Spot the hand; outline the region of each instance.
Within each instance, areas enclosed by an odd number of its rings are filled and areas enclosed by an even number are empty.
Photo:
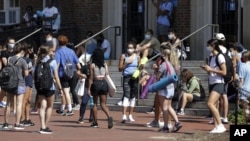
[[[211,71],[211,67],[207,65],[203,65],[205,66],[201,66],[205,71],[210,72]]]

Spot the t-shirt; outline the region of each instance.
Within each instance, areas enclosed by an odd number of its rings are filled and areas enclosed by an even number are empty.
[[[63,77],[64,71],[64,67],[66,63],[67,58],[69,61],[70,59],[70,62],[74,64],[78,64],[79,62],[78,58],[75,53],[74,50],[71,49],[65,46],[61,46],[63,47],[60,47],[56,50],[55,55],[55,59],[58,64],[60,64],[59,67],[59,77]]]
[[[18,69],[18,74],[19,82],[18,86],[25,87],[25,80],[23,75],[25,70],[28,70],[28,66],[26,62],[23,58],[21,58],[17,61],[16,65]],[[14,55],[16,56],[13,56],[8,59],[10,63],[14,64],[18,58],[18,56]]]
[[[151,42],[151,48],[153,48],[155,50],[160,51],[160,43],[158,39],[154,37],[153,37],[149,40],[144,39],[140,44],[140,46],[142,46],[150,42]]]
[[[242,63],[240,68],[239,69],[239,78],[242,79],[243,79],[243,84],[241,88],[245,90],[246,91],[250,92],[250,86],[249,88],[250,80],[250,64],[248,63]]]
[[[104,59],[109,59],[110,58],[111,48],[110,42],[106,39],[104,39],[103,43],[101,45],[101,49],[106,49],[106,51],[104,53]]]
[[[223,76],[216,73],[210,72],[209,77],[209,84],[211,85],[217,83],[224,83],[224,79]],[[211,68],[218,70],[220,70],[220,68],[221,67],[217,66],[216,62],[215,58],[216,59],[216,55],[214,56],[212,56],[209,64]],[[224,58],[223,54],[219,54],[217,57],[218,57],[218,63],[220,64],[225,63],[225,56]]]
[[[56,19],[56,20],[54,20],[53,19],[52,23],[50,22],[52,21],[44,21],[43,25],[47,28],[51,28],[51,25],[52,24],[52,29],[57,30],[59,29],[59,26],[56,22],[57,18],[60,18],[60,16],[57,8],[53,6],[54,7],[48,8],[50,7],[43,8],[45,9],[41,12],[43,13],[45,17],[51,17],[55,14],[58,14]]]
[[[15,52],[13,51],[13,52],[10,52],[6,50],[1,52],[1,59],[3,58],[6,58],[8,60],[8,58],[15,55]],[[4,64],[2,64],[4,68]],[[2,60],[1,60],[2,61]]]
[[[28,75],[28,76],[25,77],[25,83],[27,87],[28,85],[31,89],[33,85],[33,78],[32,73],[31,71]],[[30,59],[27,57],[23,57],[23,58],[26,62],[28,66],[28,70],[32,69],[32,63],[31,59]]]

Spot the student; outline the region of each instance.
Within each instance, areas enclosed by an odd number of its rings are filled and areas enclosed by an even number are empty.
[[[54,83],[52,83],[52,87],[48,90],[37,90],[37,94],[39,99],[40,106],[39,111],[39,115],[40,119],[41,127],[39,132],[42,134],[52,134],[52,130],[48,128],[47,124],[50,119],[52,113],[53,107],[54,98],[55,90],[56,86],[57,86],[58,87],[60,92],[63,93],[62,87],[58,76],[58,68],[57,64],[55,60],[51,60],[53,61],[50,61],[49,65],[54,82],[55,80],[55,85]],[[39,48],[38,55],[37,65],[40,63],[44,63],[50,60],[51,58],[49,54],[49,48],[46,46],[42,46]]]
[[[164,127],[158,130],[161,132],[170,132],[168,125],[170,121],[170,117],[171,119],[172,117],[175,122],[175,125],[171,131],[174,132],[175,132],[179,131],[182,126],[182,124],[180,123],[175,111],[174,110],[172,106],[172,99],[174,95],[175,88],[174,83],[172,83],[168,85],[167,84],[166,89],[160,90],[158,90],[159,100],[161,107],[163,111]],[[175,71],[176,66],[178,66],[178,59],[176,56],[175,51],[168,46],[167,47],[163,46],[161,46],[161,52],[163,56],[164,60],[163,61],[159,67],[159,70],[156,76],[156,80],[158,80],[158,81],[163,78],[168,77],[168,75],[176,74]]]
[[[126,113],[127,111],[127,107],[129,107],[129,111],[128,120],[129,122],[133,122],[135,121],[132,115],[134,111],[135,102],[136,100],[136,96],[138,93],[138,79],[133,79],[132,76],[135,70],[137,69],[139,60],[140,58],[135,52],[136,44],[132,42],[128,42],[127,45],[127,52],[122,54],[121,54],[119,62],[119,71],[122,71],[123,73],[123,105],[122,112],[123,116],[122,119],[122,123],[124,123],[127,121],[127,117]]]
[[[202,68],[209,73],[209,93],[210,91],[209,98],[207,104],[213,116],[214,122],[214,129],[211,130],[210,133],[222,133],[226,131],[226,129],[222,123],[218,109],[216,107],[220,97],[224,94],[224,89],[225,85],[223,77],[226,73],[225,57],[222,54],[218,55],[221,51],[220,46],[219,48],[219,43],[217,39],[212,39],[207,42],[208,46],[208,48],[211,52],[212,53],[212,57],[209,63],[209,64],[203,66]],[[217,66],[216,63],[216,56],[218,57],[218,61],[220,65],[221,66]]]
[[[25,84],[25,79],[24,79],[28,74],[28,66],[26,62],[22,57],[24,56],[27,48],[20,44],[16,44],[15,51],[16,55],[12,56],[9,59],[8,57],[8,62],[14,64],[16,63],[16,65],[18,69],[18,76],[19,80],[18,82],[18,86],[17,90],[9,91],[7,91],[7,104],[4,113],[4,123],[2,128],[6,129],[10,128],[8,126],[9,117],[10,113],[10,107],[12,104],[16,105],[16,119],[14,127],[14,129],[18,130],[22,130],[24,129],[20,124],[22,111],[22,107],[23,99],[25,92],[26,89]],[[16,102],[15,104],[14,99],[16,96]]]
[[[182,90],[181,93],[182,93],[181,100],[181,106],[180,111],[176,114],[181,115],[185,115],[184,111],[185,105],[186,107],[187,102],[195,102],[200,100],[200,95],[201,97],[200,91],[199,78],[196,77],[191,71],[187,69],[183,69],[180,77],[183,83],[186,83],[186,90]]]
[[[92,56],[92,62],[90,66],[90,74],[89,81],[88,94],[91,96],[93,96],[94,104],[93,110],[94,112],[94,120],[91,125],[91,127],[98,127],[97,116],[98,109],[97,108],[98,101],[100,100],[100,104],[102,109],[107,117],[108,121],[108,127],[110,130],[113,126],[113,119],[110,115],[109,110],[106,104],[107,100],[108,89],[108,85],[104,78],[106,73],[109,73],[107,65],[104,61],[104,54],[102,50],[102,49],[97,48],[94,52]]]

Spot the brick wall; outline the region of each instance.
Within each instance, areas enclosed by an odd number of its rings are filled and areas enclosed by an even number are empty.
[[[174,28],[177,30],[178,36],[182,38],[185,37],[190,34],[190,9],[191,5],[190,7],[190,2],[189,0],[185,0],[181,1],[179,0],[178,3],[178,8],[177,6],[176,11],[175,15],[176,15],[175,19],[175,23]]]

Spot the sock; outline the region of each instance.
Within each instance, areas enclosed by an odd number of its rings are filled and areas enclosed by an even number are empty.
[[[72,111],[72,105],[70,103],[68,106],[67,104],[68,111]]]
[[[61,111],[64,111],[65,107],[65,105],[63,103],[60,108]]]

